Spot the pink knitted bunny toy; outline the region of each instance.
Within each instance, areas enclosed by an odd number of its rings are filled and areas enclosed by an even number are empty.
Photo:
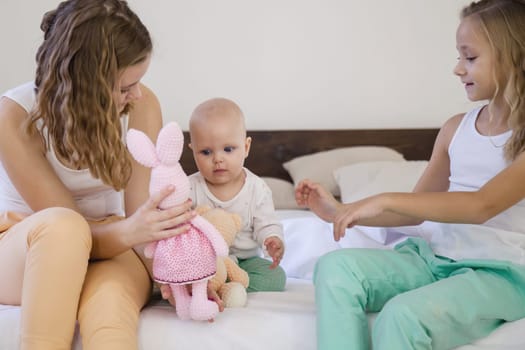
[[[207,280],[214,276],[216,272],[216,256],[228,256],[228,248],[222,236],[215,227],[202,217],[198,216],[190,221],[190,229],[186,232],[170,238],[151,243],[145,248],[145,255],[153,260],[153,274],[156,282],[169,284],[176,301],[176,312],[181,319],[210,320],[214,318],[218,312],[218,305],[214,302],[207,299]],[[179,162],[184,142],[184,136],[176,122],[170,122],[163,127],[158,136],[156,148],[145,133],[130,128],[127,134],[127,145],[130,152],[135,159],[144,166],[152,168],[149,190],[150,194],[155,193],[170,184],[174,185],[175,191],[167,197],[160,203],[159,208],[164,209],[183,203],[188,197],[190,189],[190,183]],[[192,291],[191,295],[186,287],[187,283],[192,285]]]

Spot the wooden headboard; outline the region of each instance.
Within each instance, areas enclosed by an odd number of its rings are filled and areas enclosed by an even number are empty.
[[[252,131],[248,131],[248,135],[252,137],[252,142],[250,154],[244,165],[259,176],[268,176],[291,180],[286,170],[282,167],[282,163],[301,155],[343,147],[371,145],[390,147],[403,154],[407,160],[426,160],[430,157],[435,139],[439,129],[430,128],[426,129],[378,129],[298,130]],[[190,148],[184,148],[181,163],[185,171],[190,174],[196,171]],[[185,143],[189,144],[189,133],[184,131]]]

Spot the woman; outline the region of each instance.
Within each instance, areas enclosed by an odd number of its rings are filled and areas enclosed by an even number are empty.
[[[34,81],[9,91],[0,100],[0,233],[0,303],[21,305],[21,349],[70,349],[77,317],[84,349],[136,349],[138,316],[150,293],[151,285],[147,269],[132,248],[183,232],[185,222],[193,217],[191,202],[160,212],[156,205],[174,189],[168,188],[148,198],[149,171],[132,160],[122,139],[128,127],[141,130],[154,139],[162,125],[160,106],[153,92],[139,82],[149,67],[152,45],[150,35],[135,13],[122,0],[71,0],[60,3],[56,9],[45,14],[41,26],[45,38],[37,53],[37,69]]]

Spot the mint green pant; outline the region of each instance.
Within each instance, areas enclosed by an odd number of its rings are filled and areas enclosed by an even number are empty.
[[[507,262],[491,260],[464,260],[455,262],[449,259],[435,256],[426,242],[417,238],[411,238],[390,250],[358,249],[343,249],[332,252],[320,258],[316,266],[314,278],[317,313],[318,350],[356,349],[371,349],[366,312],[379,312],[371,332],[371,339],[374,350],[451,349],[487,335],[505,321],[512,321],[525,317],[525,267]]]
[[[260,257],[253,257],[246,259],[238,259],[239,266],[249,274],[249,285],[246,292],[271,291],[283,291],[286,283],[286,275],[284,270],[279,266],[273,269],[270,269],[271,261]]]

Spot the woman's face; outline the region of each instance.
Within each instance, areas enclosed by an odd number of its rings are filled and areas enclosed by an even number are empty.
[[[114,92],[114,97],[118,112],[121,113],[128,104],[139,99],[142,95],[140,84],[141,79],[145,74],[149,66],[151,58],[149,54],[146,59],[139,63],[125,68],[121,70]]]

